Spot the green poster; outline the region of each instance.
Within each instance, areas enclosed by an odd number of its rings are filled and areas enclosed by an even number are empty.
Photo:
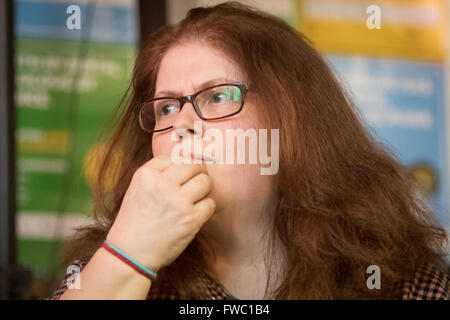
[[[135,6],[134,1],[103,1],[95,5],[87,5],[84,1],[78,4],[81,20],[80,29],[68,29],[67,20],[71,16],[65,10],[78,1],[16,1],[16,90],[17,126],[16,136],[17,148],[17,195],[18,205],[17,226],[19,263],[31,267],[35,276],[44,276],[59,269],[58,244],[61,239],[71,234],[72,228],[82,223],[87,223],[92,213],[92,203],[89,185],[92,181],[92,170],[85,160],[103,148],[96,143],[99,135],[122,97],[129,84],[136,51]]]

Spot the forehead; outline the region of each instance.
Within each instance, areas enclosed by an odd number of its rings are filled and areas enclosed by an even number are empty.
[[[156,86],[156,92],[163,90],[168,91],[178,92],[183,95],[192,93],[195,88],[201,86],[201,84],[212,79],[219,78],[226,78],[235,81],[245,81],[238,65],[237,65],[222,52],[202,42],[195,42],[191,43],[176,45],[168,50],[163,57],[160,66],[157,77]]]

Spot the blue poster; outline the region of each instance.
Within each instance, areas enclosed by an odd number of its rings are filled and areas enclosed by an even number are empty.
[[[448,199],[449,193],[447,163],[447,144],[444,82],[445,78],[445,70],[443,65],[436,63],[357,57],[328,55],[328,61],[352,97],[361,114],[375,134],[376,138],[384,143],[396,153],[397,158],[409,167],[415,179],[419,182],[432,208],[443,226],[448,228],[450,224],[449,203]]]

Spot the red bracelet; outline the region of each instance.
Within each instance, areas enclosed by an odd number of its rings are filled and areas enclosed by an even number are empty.
[[[112,246],[108,244],[105,242],[107,241],[103,242],[102,247],[128,265],[134,269],[134,270],[143,275],[153,281],[156,277],[151,274],[150,273],[143,270],[137,265],[111,247]]]

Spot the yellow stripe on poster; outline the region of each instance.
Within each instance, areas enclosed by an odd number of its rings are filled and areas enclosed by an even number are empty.
[[[31,128],[23,128],[18,130],[18,152],[41,152],[45,153],[66,154],[68,150],[71,137],[71,133],[66,130],[47,130]]]
[[[384,0],[372,1],[360,0],[298,0],[300,30],[311,40],[320,51],[335,54],[361,54],[380,57],[408,58],[418,60],[444,61],[446,49],[445,34],[446,36],[447,6],[445,0]],[[367,8],[373,5],[379,8],[380,28],[370,29],[367,24],[368,19],[373,24],[375,11],[367,12]]]

